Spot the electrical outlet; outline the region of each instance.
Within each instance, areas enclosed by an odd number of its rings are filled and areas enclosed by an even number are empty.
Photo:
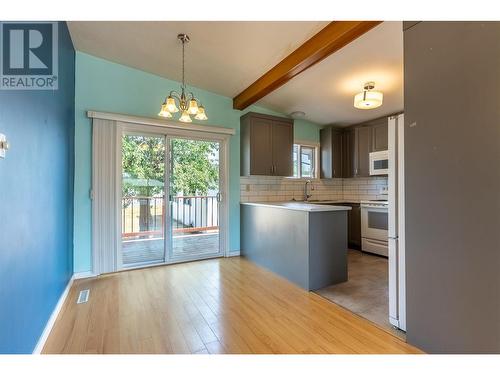
[[[386,186],[382,186],[381,188],[380,186],[379,194],[386,195],[384,194],[388,194],[388,187]]]
[[[251,185],[247,184],[245,186],[245,191],[248,192],[250,191],[250,186]]]

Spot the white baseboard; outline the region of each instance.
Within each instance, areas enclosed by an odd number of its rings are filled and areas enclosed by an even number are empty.
[[[52,329],[66,299],[68,295],[74,280],[74,274],[69,281],[65,289],[61,295],[40,337],[34,350],[33,349],[33,354],[40,354]]]
[[[98,276],[91,271],[88,271],[84,272],[75,273],[73,276],[73,277],[75,280],[80,279],[93,277]]]
[[[240,256],[240,251],[238,250],[236,251],[230,251],[228,255],[228,257]]]

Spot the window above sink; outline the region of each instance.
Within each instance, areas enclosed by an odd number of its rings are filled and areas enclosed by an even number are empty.
[[[293,153],[292,157],[293,165],[293,178],[314,179],[318,178],[319,152],[319,145],[311,142],[299,141],[295,141],[293,148]]]

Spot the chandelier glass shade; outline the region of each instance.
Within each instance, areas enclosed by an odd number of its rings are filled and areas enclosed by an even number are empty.
[[[179,34],[178,38],[182,43],[182,77],[181,92],[171,91],[161,106],[160,112],[158,114],[159,116],[167,118],[172,118],[174,113],[181,112],[181,115],[179,121],[188,123],[192,122],[191,116],[198,120],[207,120],[205,109],[199,100],[194,95],[192,92],[186,94],[185,75],[185,44],[189,42],[189,36],[185,34]]]
[[[360,109],[373,109],[381,106],[383,102],[383,93],[378,91],[374,91],[375,86],[375,82],[367,82],[364,86],[364,90],[361,92],[355,95],[354,100],[354,107]]]

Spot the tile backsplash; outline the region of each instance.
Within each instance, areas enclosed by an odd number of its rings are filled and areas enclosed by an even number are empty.
[[[343,179],[343,199],[348,201],[353,200],[353,201],[366,200],[383,199],[387,198],[387,193],[388,177],[359,177],[357,178],[349,178]]]
[[[312,188],[309,193],[311,195],[310,199],[317,200],[343,200],[356,202],[360,200],[381,199],[387,197],[386,193],[381,190],[387,187],[387,177],[369,177],[367,178],[334,179],[312,180]],[[303,200],[305,180],[270,176],[252,176],[250,177],[240,177],[240,198],[241,202],[257,202],[276,201]]]

